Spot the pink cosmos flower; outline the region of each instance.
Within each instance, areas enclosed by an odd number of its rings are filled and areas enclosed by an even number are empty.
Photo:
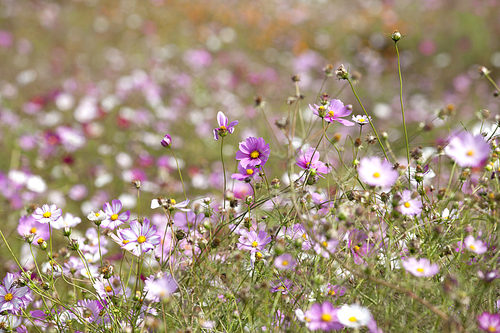
[[[120,230],[120,234],[123,239],[123,248],[128,251],[132,252],[134,255],[139,256],[143,253],[147,252],[151,250],[160,243],[160,237],[157,233],[157,229],[156,226],[152,225],[149,220],[145,218],[142,225],[137,221],[130,222],[130,229]]]
[[[230,178],[241,181],[246,181],[252,179],[257,173],[258,175],[258,169],[254,167],[252,167],[244,168],[239,162],[238,167],[238,171],[239,173],[232,174]]]
[[[306,170],[310,170],[315,173],[318,172],[322,174],[328,173],[328,168],[323,162],[319,161],[320,155],[318,151],[314,147],[310,147],[305,153],[301,151],[299,155],[296,160],[299,167]]]
[[[271,242],[271,239],[265,231],[260,231],[258,234],[254,231],[249,231],[244,235],[238,238],[238,249],[243,250],[248,250],[252,252],[258,252],[263,250],[265,246]]]
[[[162,300],[168,297],[175,292],[177,288],[177,284],[173,278],[169,275],[164,275],[161,279],[156,280],[149,284],[148,289],[149,293],[151,293],[151,296],[155,296]]]
[[[402,263],[403,267],[410,273],[418,277],[429,277],[435,275],[439,270],[439,266],[436,264],[431,264],[428,259],[424,258],[418,260],[414,258],[408,258],[407,260],[403,260]]]
[[[377,157],[366,157],[361,160],[358,169],[358,174],[361,181],[369,185],[373,186],[390,187],[394,185],[397,180],[399,176],[398,172],[394,170],[392,164],[386,160],[382,160]]]
[[[270,149],[269,144],[266,144],[263,138],[248,137],[245,141],[239,143],[239,150],[236,154],[236,159],[240,161],[240,163],[243,168],[247,168],[254,167],[258,165],[263,166],[267,161],[269,157],[270,153]]]
[[[354,122],[339,118],[344,117],[350,115],[352,112],[352,105],[348,105],[344,106],[344,105],[341,101],[337,99],[333,99],[325,106],[319,106],[314,103],[314,107],[309,104],[310,109],[313,110],[313,113],[318,116],[325,119],[325,121],[332,123],[332,122],[336,121],[346,126],[354,126]]]
[[[454,160],[461,167],[479,167],[484,165],[489,156],[491,150],[491,146],[484,139],[481,135],[474,136],[474,135],[468,132],[464,132],[453,137],[450,142],[445,148],[445,153]]]
[[[130,214],[130,210],[120,214],[120,210],[122,209],[122,204],[120,200],[113,200],[111,205],[108,201],[104,204],[103,209],[106,214],[106,219],[101,222],[101,228],[108,228],[114,230],[118,226],[128,221]]]
[[[22,236],[30,235],[34,235],[33,244],[37,244],[37,242],[40,238],[44,240],[49,239],[50,233],[48,224],[44,224],[37,222],[33,216],[24,216],[19,219],[19,223],[17,229],[18,233]]]
[[[485,331],[491,333],[499,333],[500,331],[500,314],[493,314],[486,312],[484,312],[484,313],[477,317],[478,323],[480,328]]]
[[[30,291],[28,287],[18,287],[14,282],[14,275],[8,272],[3,281],[3,285],[0,285],[0,313],[7,310],[13,312],[20,310],[22,308],[26,308],[29,303],[33,301],[33,300],[29,292]]]
[[[488,248],[487,247],[485,243],[478,239],[477,241],[474,237],[475,236],[469,235],[464,239],[463,244],[467,249],[468,250],[473,252],[477,254],[482,254],[486,252]]]
[[[229,133],[233,133],[234,131],[234,126],[235,126],[239,123],[237,120],[232,122],[228,125],[228,119],[224,114],[222,111],[219,111],[217,115],[217,120],[220,128],[216,128],[213,130],[214,138],[217,141],[220,137],[224,137]]]
[[[36,221],[40,223],[48,223],[55,222],[62,214],[62,209],[58,209],[56,205],[55,204],[49,205],[45,204],[40,208],[40,207],[36,208],[35,212],[32,214]]]
[[[332,304],[328,302],[325,302],[321,304],[314,303],[309,310],[305,312],[305,316],[306,324],[307,328],[312,331],[319,330],[328,331],[335,330],[339,330],[343,328],[343,325],[339,322],[337,314],[339,310],[338,308],[334,308]]]
[[[279,269],[285,269],[285,270],[294,268],[296,263],[291,254],[289,254],[285,253],[277,257],[274,262],[274,266]]]
[[[406,215],[411,216],[420,214],[422,210],[422,202],[417,199],[412,199],[412,192],[409,190],[404,190],[402,194],[401,195],[401,205],[398,206],[397,209],[402,215]]]
[[[292,289],[293,283],[292,281],[286,278],[285,280],[279,279],[271,282],[270,285],[271,286],[270,291],[271,293],[280,292],[284,295],[288,294],[288,292]]]

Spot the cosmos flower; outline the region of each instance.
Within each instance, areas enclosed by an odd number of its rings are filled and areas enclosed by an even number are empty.
[[[66,213],[64,217],[59,217],[51,226],[56,229],[72,228],[79,224],[81,222],[81,218],[79,217],[74,216],[70,213]]]
[[[19,223],[17,229],[19,235],[24,236],[29,235],[27,236],[33,235],[33,244],[38,244],[37,242],[40,238],[44,240],[49,239],[50,233],[48,224],[44,224],[37,222],[33,216],[24,216],[19,219]]]
[[[301,168],[306,170],[310,170],[315,173],[317,172],[323,174],[328,173],[328,168],[323,162],[319,161],[320,155],[318,151],[313,147],[311,147],[305,152],[300,151],[300,155],[296,158],[297,165]]]
[[[420,277],[429,277],[435,275],[439,270],[439,266],[436,264],[431,264],[428,259],[424,258],[418,260],[414,258],[409,258],[402,261],[402,265],[407,271],[415,276]]]
[[[224,114],[222,111],[219,111],[217,115],[217,119],[219,126],[220,127],[213,129],[214,139],[217,141],[220,137],[224,137],[229,133],[233,133],[234,131],[234,127],[238,124],[237,120],[232,122],[228,125],[228,119]]]
[[[397,209],[402,215],[406,215],[411,216],[420,214],[422,210],[422,203],[420,200],[416,199],[412,199],[412,192],[408,190],[404,190],[402,194],[401,195],[401,205],[398,206]]]
[[[476,317],[480,328],[485,331],[491,333],[499,333],[500,331],[500,314],[492,314],[487,312],[483,312],[480,316]]]
[[[332,304],[328,302],[325,302],[321,304],[314,303],[309,310],[305,312],[304,317],[306,324],[307,328],[312,331],[319,330],[327,331],[343,329],[343,325],[339,322],[338,317],[339,308],[334,308]]]
[[[286,278],[284,280],[280,279],[271,282],[270,285],[270,292],[273,293],[277,292],[281,292],[282,295],[286,295],[291,290],[293,283],[292,281]]]
[[[239,150],[236,154],[236,160],[239,160],[242,167],[247,169],[258,165],[263,166],[267,161],[269,157],[270,153],[270,149],[269,144],[266,144],[263,138],[248,137],[246,140],[239,143]]]
[[[237,180],[241,181],[245,181],[251,179],[257,174],[258,174],[258,170],[256,167],[252,167],[244,168],[239,162],[238,167],[238,173],[231,174],[231,178]]]
[[[15,279],[13,274],[8,273],[3,280],[3,285],[0,285],[0,312],[7,311],[14,312],[27,307],[28,303],[32,302],[33,300],[29,293],[29,288],[25,286],[23,287],[19,287],[14,283]]]
[[[285,270],[294,268],[296,263],[291,254],[289,254],[285,253],[277,257],[276,258],[274,262],[274,266],[279,269],[285,269]]]
[[[490,144],[486,142],[482,136],[480,135],[475,136],[468,132],[464,132],[453,137],[450,142],[445,148],[445,153],[457,163],[461,167],[479,167],[484,165],[489,156],[491,149]]]
[[[365,115],[353,115],[352,118],[353,121],[361,126],[366,125],[364,124],[368,124],[371,122],[371,118],[369,115],[368,117]]]
[[[34,211],[33,216],[37,222],[42,223],[51,223],[56,221],[62,214],[62,209],[58,209],[56,205],[55,204],[49,205],[45,204],[40,208],[40,207],[36,208],[35,213]]]
[[[177,284],[171,275],[166,274],[162,278],[155,280],[148,285],[148,297],[155,296],[162,300],[168,297],[175,292],[177,288]]]
[[[324,118],[326,122],[332,123],[336,121],[346,126],[354,126],[353,122],[340,118],[341,117],[349,116],[352,112],[352,105],[348,105],[344,106],[344,105],[341,101],[337,99],[332,99],[326,106],[319,106],[315,104],[314,107],[309,104],[310,109],[312,110],[314,114],[320,116],[318,117]]]
[[[354,304],[350,305],[344,305],[338,310],[337,315],[339,322],[345,326],[353,328],[357,328],[368,325],[372,318],[370,311],[365,307]]]
[[[392,164],[386,160],[382,160],[377,157],[364,157],[360,162],[358,169],[358,174],[361,181],[369,185],[373,186],[390,187],[395,184],[399,176],[398,172],[394,170]]]
[[[122,209],[122,204],[120,200],[113,200],[111,205],[108,201],[104,204],[103,209],[106,215],[106,219],[102,221],[101,226],[103,228],[108,228],[114,230],[118,226],[128,221],[130,215],[130,211],[127,211],[120,214],[120,210]]]
[[[119,230],[122,238],[123,238],[123,248],[133,253],[134,255],[139,256],[143,253],[147,252],[151,250],[160,243],[160,237],[157,233],[157,228],[150,223],[149,219],[145,218],[142,225],[137,221],[130,222],[130,229]]]
[[[486,252],[488,248],[484,242],[478,239],[477,241],[474,237],[475,236],[469,235],[464,239],[463,244],[467,249],[468,250],[477,254],[482,254]]]
[[[266,245],[270,243],[271,239],[265,231],[260,231],[258,234],[254,231],[249,231],[244,235],[238,238],[238,248],[241,250],[248,250],[254,252],[262,251]]]

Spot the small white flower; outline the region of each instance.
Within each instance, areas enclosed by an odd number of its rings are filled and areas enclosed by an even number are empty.
[[[370,322],[372,317],[370,312],[367,308],[354,304],[350,305],[343,305],[337,313],[338,319],[340,323],[347,327],[356,328],[360,327],[365,326]]]
[[[107,214],[105,213],[101,210],[100,210],[96,213],[93,212],[93,211],[87,215],[87,217],[90,221],[94,222],[98,221],[102,221],[106,219],[107,219]]]

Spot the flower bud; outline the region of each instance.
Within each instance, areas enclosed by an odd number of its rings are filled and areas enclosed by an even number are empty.
[[[48,246],[47,242],[41,238],[39,238],[37,242],[41,250],[46,250]]]
[[[165,136],[161,142],[161,145],[166,148],[169,148],[171,146],[172,140],[170,135],[168,134],[166,135]]]
[[[401,40],[402,36],[400,32],[398,30],[394,30],[391,36],[391,37],[394,42],[399,42],[397,41]]]
[[[341,64],[337,70],[336,69],[335,73],[338,79],[342,79],[344,80],[348,79],[349,75],[345,68],[343,64]]]
[[[67,227],[64,227],[63,231],[63,235],[66,237],[69,237],[70,236],[72,231],[71,228]]]

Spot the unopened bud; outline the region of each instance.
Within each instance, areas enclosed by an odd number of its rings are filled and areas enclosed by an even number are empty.
[[[394,42],[399,42],[397,41],[401,40],[402,36],[400,32],[398,30],[394,30],[391,36],[391,37]]]

